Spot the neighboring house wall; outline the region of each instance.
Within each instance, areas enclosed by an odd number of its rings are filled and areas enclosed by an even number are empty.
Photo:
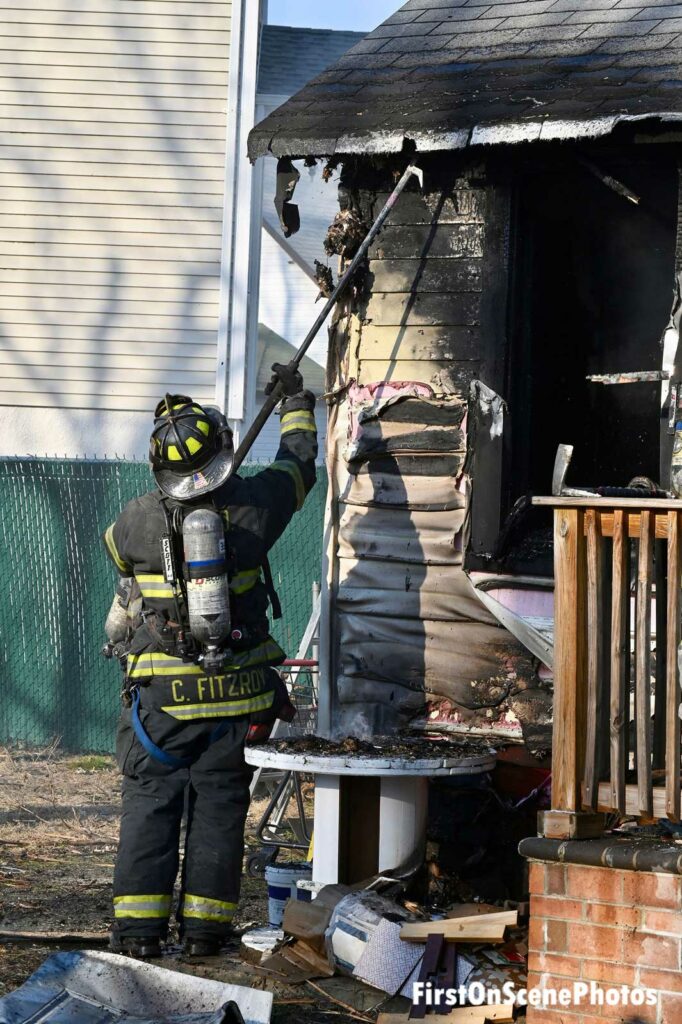
[[[264,226],[260,233],[260,261],[258,313],[259,343],[250,349],[249,396],[247,407],[253,417],[265,398],[261,388],[271,346],[264,345],[264,336],[273,331],[285,344],[278,359],[290,359],[305,337],[319,310],[316,305],[319,289],[314,279],[315,260],[330,264],[336,277],[337,259],[326,256],[323,245],[327,229],[337,212],[338,172],[327,183],[322,179],[323,161],[310,169],[298,164],[301,175],[293,200],[299,207],[301,226],[297,233],[284,240],[274,205],[277,160],[269,156],[256,164],[257,182],[254,209]],[[262,29],[256,110],[256,122],[262,120],[362,38],[362,33],[266,25]],[[326,403],[322,398],[328,346],[328,327],[324,325],[308,351],[309,362],[304,365],[305,382],[319,397],[316,412],[320,442],[320,462],[323,458],[327,416]],[[278,446],[278,420],[274,416],[266,425],[252,450],[253,459],[271,460]]]
[[[199,0],[94,0],[83,9],[66,0],[39,0],[27,10],[10,0],[0,0],[5,56],[2,67],[3,129],[0,139],[0,454],[141,455],[146,450],[150,410],[165,390],[189,389],[197,399],[213,401],[215,393],[231,12],[231,3]]]

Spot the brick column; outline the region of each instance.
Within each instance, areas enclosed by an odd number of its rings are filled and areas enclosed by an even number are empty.
[[[571,864],[532,862],[530,868],[529,986],[559,989],[569,986],[576,980],[595,982],[599,990],[620,986],[653,989],[657,994],[656,1006],[586,1006],[550,1009],[528,1007],[527,1024],[592,1024],[604,1020],[626,1024],[682,1024],[682,978],[681,967],[682,907],[682,878],[677,875]]]

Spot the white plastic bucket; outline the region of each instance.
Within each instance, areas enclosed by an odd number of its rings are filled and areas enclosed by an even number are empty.
[[[265,879],[267,884],[269,921],[270,925],[279,927],[282,922],[285,904],[291,898],[296,898],[297,882],[301,879],[310,879],[312,875],[312,864],[303,862],[278,865],[268,865],[265,869]]]

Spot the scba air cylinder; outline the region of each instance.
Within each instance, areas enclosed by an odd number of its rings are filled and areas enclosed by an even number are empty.
[[[186,575],[187,607],[191,634],[196,642],[209,649],[214,649],[229,639],[231,628],[229,582],[224,524],[220,516],[216,511],[208,509],[197,509],[186,517],[183,524],[183,540]]]

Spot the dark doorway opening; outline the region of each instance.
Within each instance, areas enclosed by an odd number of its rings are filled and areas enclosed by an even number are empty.
[[[555,453],[559,442],[575,445],[570,482],[575,486],[625,485],[637,474],[659,479],[660,383],[605,386],[587,381],[587,375],[662,369],[661,337],[670,315],[673,295],[678,188],[677,157],[663,146],[644,146],[619,152],[607,150],[589,156],[602,172],[622,181],[642,199],[638,205],[615,193],[568,152],[560,163],[524,177],[519,192],[513,232],[514,244],[510,314],[510,342],[506,394],[509,410],[503,516],[523,494],[550,494]],[[528,547],[532,570],[552,572],[543,544]],[[527,531],[539,528],[536,516],[529,515]],[[507,554],[517,563],[521,552]]]

